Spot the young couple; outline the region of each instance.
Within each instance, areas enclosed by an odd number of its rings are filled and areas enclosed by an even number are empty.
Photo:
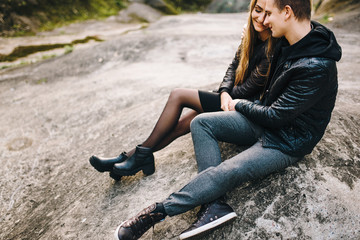
[[[119,157],[107,159],[94,156],[90,157],[90,163],[100,172],[109,171],[111,176],[115,179],[134,174],[141,170],[146,174],[151,174],[155,171],[153,152],[163,148],[176,138],[191,131],[199,174],[180,190],[162,201],[151,205],[132,218],[122,223],[115,231],[115,239],[138,239],[150,228],[167,217],[177,215],[201,205],[197,221],[180,235],[180,239],[187,239],[221,225],[236,217],[236,213],[223,201],[223,196],[229,191],[245,182],[262,178],[274,172],[285,168],[301,159],[304,155],[309,154],[322,137],[330,119],[337,93],[337,72],[336,63],[341,57],[341,49],[331,31],[320,24],[310,20],[311,12],[311,0],[252,0],[250,4],[250,12],[247,29],[240,47],[228,69],[217,94],[189,89],[179,89],[172,91],[165,107],[153,131],[147,140],[128,153],[122,153]],[[229,142],[250,147],[237,155],[222,162],[218,141]],[[183,107],[193,108],[192,112],[180,117]]]

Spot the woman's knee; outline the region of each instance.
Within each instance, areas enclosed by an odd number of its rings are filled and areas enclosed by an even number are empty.
[[[199,112],[202,112],[202,109],[198,93],[198,90],[194,89],[184,88],[176,88],[171,91],[168,101],[172,102],[176,102],[184,107],[188,107],[193,109]]]
[[[186,95],[186,89],[182,88],[177,88],[173,89],[170,93],[169,97],[169,101],[174,101],[181,102],[182,100]]]

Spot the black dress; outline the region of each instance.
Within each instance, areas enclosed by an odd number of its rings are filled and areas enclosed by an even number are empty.
[[[198,91],[201,104],[204,112],[209,112],[222,111],[221,107],[220,94],[225,91],[228,92],[233,99],[247,99],[254,100],[258,99],[264,86],[266,79],[266,74],[268,70],[269,64],[269,60],[266,55],[267,41],[262,41],[258,39],[255,44],[253,56],[249,59],[249,70],[246,75],[242,84],[236,85],[234,87],[235,78],[236,74],[236,70],[239,64],[240,56],[240,46],[238,49],[232,62],[229,66],[224,77],[222,82],[219,87],[218,91],[206,91],[200,90]]]

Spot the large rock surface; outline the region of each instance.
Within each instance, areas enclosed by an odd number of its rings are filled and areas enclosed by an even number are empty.
[[[206,11],[206,12],[211,13],[228,13],[243,12],[248,12],[250,0],[214,0],[207,6]]]
[[[209,90],[216,88],[222,79],[239,43],[241,28],[246,20],[246,14],[215,15],[200,14],[163,17],[147,29],[118,36],[89,48],[75,49],[72,53],[32,65],[0,72],[0,188],[0,239],[110,239],[117,225],[153,202],[162,200],[172,192],[179,189],[197,174],[192,143],[190,135],[183,136],[161,151],[155,153],[157,170],[153,175],[145,177],[141,172],[132,177],[124,177],[121,182],[115,182],[105,174],[98,173],[88,164],[88,159],[92,154],[113,156],[130,149],[147,137],[161,112],[171,89],[181,87]],[[359,33],[333,29],[343,50],[343,59],[338,63],[339,81],[339,94],[332,119],[324,137],[312,153],[296,165],[274,174],[260,181],[244,184],[228,194],[227,199],[239,216],[233,223],[210,234],[202,239],[360,239],[360,152],[360,123],[359,68],[360,38]],[[166,220],[144,235],[143,239],[175,239],[195,219],[195,210]],[[224,160],[242,150],[237,146],[221,143]]]

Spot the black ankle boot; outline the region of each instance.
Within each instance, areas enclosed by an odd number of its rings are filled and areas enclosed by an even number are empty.
[[[128,158],[125,152],[122,152],[118,157],[112,158],[103,158],[95,156],[91,156],[89,160],[90,164],[98,171],[101,172],[110,171],[112,170],[115,163],[120,163],[124,161]]]
[[[145,175],[149,175],[153,174],[155,170],[154,157],[151,148],[143,147],[139,145],[136,148],[135,153],[129,158],[125,161],[121,163],[117,163],[115,164],[111,173],[114,175],[127,176],[134,175],[138,172],[142,170]]]

